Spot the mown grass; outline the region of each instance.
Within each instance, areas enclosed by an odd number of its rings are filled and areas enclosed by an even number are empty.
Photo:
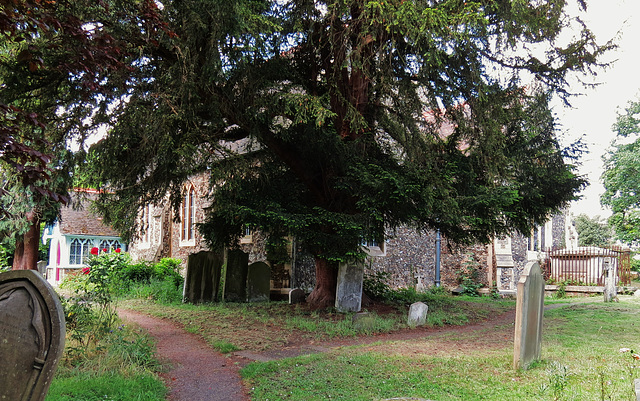
[[[241,372],[252,389],[252,400],[377,400],[396,397],[415,397],[438,400],[634,400],[633,379],[638,378],[640,366],[630,351],[620,352],[621,348],[638,349],[640,301],[632,298],[625,298],[618,304],[603,304],[600,299],[546,311],[542,359],[527,371],[515,371],[512,366],[513,358],[512,326],[499,328],[505,335],[504,344],[485,347],[482,343],[482,336],[472,333],[457,335],[455,339],[437,336],[422,340],[337,349],[327,354],[321,354],[265,363],[252,363]],[[463,346],[463,351],[459,351],[457,345]]]

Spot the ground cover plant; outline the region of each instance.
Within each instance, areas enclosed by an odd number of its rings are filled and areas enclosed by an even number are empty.
[[[562,305],[546,311],[543,337],[542,360],[527,371],[516,371],[512,369],[513,351],[513,320],[506,320],[496,326],[472,331],[444,331],[425,338],[336,349],[326,354],[305,356],[266,363],[252,363],[243,369],[243,376],[252,390],[252,399],[367,400],[397,397],[416,397],[439,400],[634,400],[633,379],[640,377],[638,358],[638,318],[640,314],[640,301],[630,297],[621,297],[621,302],[604,304],[600,298],[590,298],[568,306]]]

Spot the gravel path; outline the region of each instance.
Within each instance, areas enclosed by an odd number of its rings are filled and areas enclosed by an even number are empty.
[[[148,331],[151,336],[156,340],[158,357],[164,362],[169,364],[171,370],[161,375],[170,389],[167,400],[172,401],[250,401],[246,389],[242,386],[238,366],[221,354],[211,349],[204,341],[193,334],[185,332],[170,321],[152,317],[129,310],[119,310],[118,314],[124,321],[133,322]]]

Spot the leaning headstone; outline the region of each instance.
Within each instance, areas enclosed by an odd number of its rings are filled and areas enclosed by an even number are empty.
[[[65,334],[65,321],[62,306],[56,294],[51,287],[37,272],[28,270],[0,273],[0,360],[2,365],[0,369],[0,400],[40,401],[44,400],[60,358],[64,350]]]
[[[303,303],[305,300],[305,293],[303,290],[299,289],[292,289],[289,293],[289,304],[296,304]]]
[[[616,282],[617,276],[615,266],[611,262],[611,257],[605,257],[603,263],[603,272],[605,275],[604,298],[604,302],[611,302],[617,299],[617,287]]]
[[[188,256],[187,269],[185,280],[184,295],[185,302],[195,303],[214,302],[218,300],[219,287],[221,275],[221,270],[224,260],[222,252],[202,251]]]
[[[249,255],[241,250],[229,250],[227,253],[227,263],[224,290],[224,300],[231,302],[244,302],[246,299],[246,288],[248,269],[248,261]]]
[[[422,326],[426,324],[426,319],[427,315],[428,307],[427,305],[421,302],[418,302],[411,304],[409,309],[408,320],[407,324],[412,327]]]
[[[544,307],[544,288],[545,284],[540,267],[539,262],[529,262],[520,277],[517,287],[517,296],[515,330],[514,343],[514,367],[517,369],[527,369],[532,362],[540,358],[541,348],[542,326]]]
[[[265,302],[270,300],[270,280],[271,270],[270,266],[263,262],[255,262],[248,266],[247,285],[247,302]]]
[[[364,269],[363,262],[352,262],[348,263],[340,263],[338,273],[335,307],[340,312],[359,312],[361,308],[362,296],[362,290],[364,274]]]

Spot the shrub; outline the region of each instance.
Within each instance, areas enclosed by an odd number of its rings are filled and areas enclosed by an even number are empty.
[[[462,295],[477,296],[479,295],[478,291],[483,285],[480,281],[480,264],[475,260],[473,255],[468,255],[468,259],[458,273],[458,281],[462,289]]]
[[[390,273],[386,272],[376,272],[372,274],[365,274],[363,282],[363,290],[366,294],[375,299],[387,299],[391,292],[391,288],[387,283],[390,277]]]

